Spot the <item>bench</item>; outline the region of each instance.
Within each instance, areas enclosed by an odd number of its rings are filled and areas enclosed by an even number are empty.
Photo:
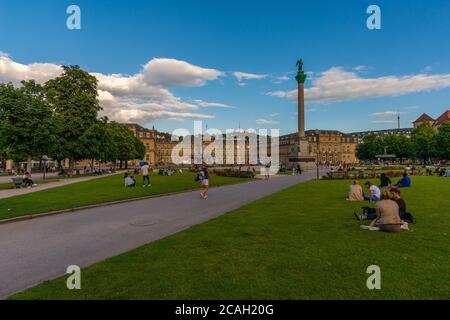
[[[14,187],[17,188],[21,188],[23,185],[23,178],[13,178],[11,179],[14,184]]]

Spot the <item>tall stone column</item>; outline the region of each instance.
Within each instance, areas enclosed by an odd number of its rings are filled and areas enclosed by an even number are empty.
[[[311,156],[309,145],[306,135],[305,128],[305,90],[304,86],[307,76],[303,69],[303,62],[301,59],[297,61],[298,72],[296,78],[298,85],[298,148],[297,163],[301,165],[302,169],[309,170],[315,167],[315,158]]]
[[[298,127],[299,137],[303,139],[306,135],[305,134],[305,112],[304,91],[304,83],[299,82],[298,85]]]

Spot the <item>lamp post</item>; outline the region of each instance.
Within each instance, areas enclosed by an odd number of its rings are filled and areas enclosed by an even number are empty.
[[[43,157],[42,155],[42,160],[44,164],[43,180],[47,179],[46,178],[47,163],[49,160],[48,156],[44,155]]]
[[[319,150],[320,146],[319,139],[320,131],[318,130],[315,131],[316,139],[316,156],[317,176],[317,180],[320,180],[319,164],[320,158],[319,160],[319,155],[320,151]]]

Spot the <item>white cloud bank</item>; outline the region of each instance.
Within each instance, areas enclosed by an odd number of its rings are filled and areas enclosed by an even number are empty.
[[[370,114],[371,116],[376,117],[388,117],[402,115],[406,114],[405,112],[391,111],[386,111],[382,112],[379,112]]]
[[[279,124],[279,122],[277,121],[265,119],[257,119],[256,122],[256,124],[263,125],[272,125]]]
[[[312,80],[312,87],[305,90],[305,101],[312,103],[330,103],[373,98],[404,95],[414,93],[441,89],[446,87],[450,87],[450,74],[438,74],[434,75],[426,74],[421,74],[405,76],[387,76],[376,78],[363,78],[358,73],[347,71],[340,67],[333,67]],[[280,91],[270,92],[266,95],[297,100],[297,89],[290,91]]]
[[[227,107],[223,104],[213,103],[196,100],[192,103],[185,102],[171,93],[170,89],[174,87],[196,87],[205,85],[209,81],[213,81],[224,75],[221,71],[199,67],[180,60],[155,58],[148,62],[139,73],[129,76],[114,74],[90,73],[98,79],[99,102],[104,109],[102,113],[111,119],[121,122],[136,122],[142,125],[153,120],[164,119],[181,121],[187,119],[207,119],[215,117],[207,114],[192,113],[202,107]],[[26,65],[14,61],[6,54],[0,52],[0,82],[11,82],[17,85],[23,80],[35,80],[39,83],[43,83],[60,75],[62,70],[60,65],[49,63],[34,63]]]

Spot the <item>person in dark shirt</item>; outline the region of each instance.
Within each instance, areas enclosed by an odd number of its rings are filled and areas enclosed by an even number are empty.
[[[390,178],[384,173],[381,173],[380,178],[380,187],[382,188],[386,188],[391,186],[392,182]]]
[[[407,211],[406,202],[401,197],[401,191],[398,189],[393,189],[392,191],[391,189],[392,200],[396,202],[399,207],[399,215],[402,220],[404,218]]]

